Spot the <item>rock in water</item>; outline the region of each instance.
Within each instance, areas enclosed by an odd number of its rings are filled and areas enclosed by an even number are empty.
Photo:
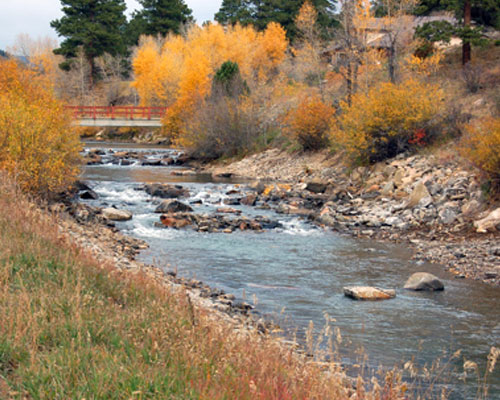
[[[249,194],[241,199],[240,202],[241,204],[249,206],[254,206],[256,202],[257,198],[258,197],[254,194]]]
[[[444,286],[442,282],[435,276],[429,273],[423,272],[417,272],[410,276],[404,286],[405,289],[419,291],[435,291],[444,290]]]
[[[474,222],[474,226],[477,230],[478,233],[487,233],[488,230],[495,230],[500,224],[500,208],[498,208],[487,215],[485,218]]]
[[[133,214],[128,211],[124,210],[120,210],[113,208],[106,208],[101,211],[103,216],[107,219],[113,221],[126,221],[132,219],[132,215]]]
[[[190,206],[181,202],[177,200],[165,200],[155,209],[155,213],[167,213],[188,212],[192,212],[193,210]]]
[[[91,189],[89,189],[81,193],[79,197],[84,200],[94,200],[98,199],[98,194]]]
[[[185,197],[189,197],[189,191],[181,186],[178,185],[174,186],[166,184],[148,184],[144,186],[144,189],[149,195],[167,199],[174,198]]]
[[[393,299],[396,295],[395,290],[376,288],[377,287],[361,286],[356,286],[352,287],[343,287],[344,295],[356,300],[367,300],[371,301],[380,300]]]

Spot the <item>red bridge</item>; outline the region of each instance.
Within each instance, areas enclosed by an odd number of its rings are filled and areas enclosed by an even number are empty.
[[[167,111],[167,107],[149,107],[127,106],[66,106],[65,108],[71,112],[75,119],[75,124],[80,126],[89,127],[162,127],[161,120]]]

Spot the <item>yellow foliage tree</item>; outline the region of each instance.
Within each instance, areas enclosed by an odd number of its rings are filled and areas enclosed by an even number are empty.
[[[333,143],[346,150],[353,159],[363,163],[378,161],[393,156],[407,149],[413,145],[422,145],[430,142],[436,130],[432,126],[435,118],[442,114],[444,104],[442,91],[438,86],[420,82],[414,79],[410,79],[399,84],[395,84],[387,82],[371,88],[365,93],[358,93],[353,96],[351,105],[342,101],[340,105],[342,112],[332,130]]]
[[[13,60],[1,60],[0,65],[0,168],[7,171],[11,176],[15,177],[22,188],[32,193],[42,195],[53,193],[66,188],[78,174],[77,160],[80,144],[78,135],[71,129],[69,116],[65,111],[62,103],[55,98],[50,81],[45,77],[37,72],[21,66]]]
[[[212,79],[217,69],[226,61],[230,60],[238,64],[242,77],[252,88],[266,82],[275,72],[278,66],[284,61],[288,44],[285,31],[279,24],[271,23],[264,32],[258,32],[251,26],[245,27],[239,26],[225,27],[215,24],[208,24],[202,27],[192,26],[185,36],[170,35],[160,42],[152,38],[143,38],[133,60],[135,79],[132,84],[137,90],[143,105],[167,105],[169,109],[164,122],[166,127],[172,138],[182,146],[183,126],[211,93]]]

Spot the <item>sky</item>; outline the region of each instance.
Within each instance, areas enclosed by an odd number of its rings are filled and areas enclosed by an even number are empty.
[[[17,35],[21,33],[26,33],[34,38],[47,36],[57,38],[57,34],[50,26],[50,21],[62,17],[60,0],[0,0],[0,49],[4,50],[13,45]],[[201,23],[208,20],[213,20],[213,17],[220,7],[222,0],[184,0],[193,11],[193,14],[197,22]],[[137,0],[125,0],[128,8],[127,13],[131,12],[135,9],[140,7]]]

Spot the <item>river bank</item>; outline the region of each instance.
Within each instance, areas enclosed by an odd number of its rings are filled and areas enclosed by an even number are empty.
[[[414,250],[414,259],[441,264],[459,278],[472,278],[496,286],[500,286],[500,254],[498,216],[485,228],[477,222],[490,216],[500,205],[488,203],[475,172],[472,168],[464,168],[462,163],[451,154],[402,156],[371,167],[359,167],[351,170],[343,166],[340,159],[325,152],[294,154],[272,149],[226,165],[216,164],[203,167],[202,171],[211,173],[215,176],[233,176],[250,178],[260,182],[273,181],[285,183],[281,185],[268,186],[263,200],[273,205],[279,212],[303,215],[319,224],[348,235],[409,244]],[[261,194],[267,188],[263,184]]]

